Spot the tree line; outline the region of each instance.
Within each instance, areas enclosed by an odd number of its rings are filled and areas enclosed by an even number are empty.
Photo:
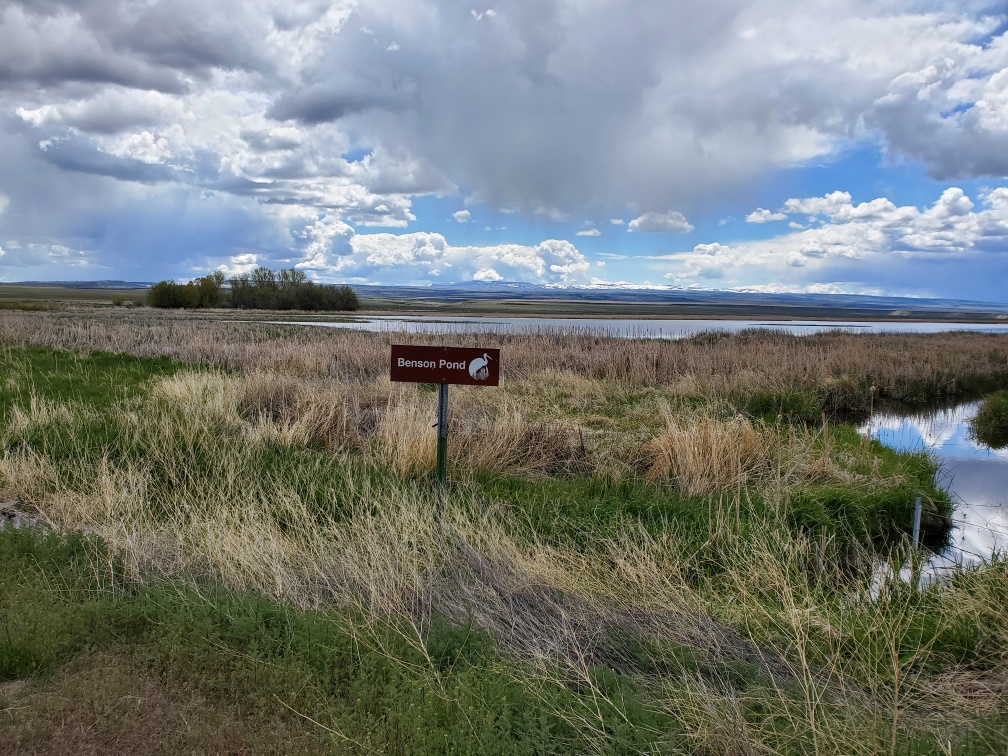
[[[147,304],[153,307],[194,309],[198,308],[229,307],[248,309],[302,310],[309,311],[356,310],[359,306],[357,295],[349,286],[317,284],[309,280],[304,272],[296,269],[284,269],[277,272],[265,267],[259,267],[250,273],[240,274],[227,279],[221,271],[215,271],[185,284],[164,280],[151,287],[147,294]]]

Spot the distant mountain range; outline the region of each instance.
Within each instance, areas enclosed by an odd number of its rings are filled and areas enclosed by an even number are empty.
[[[640,304],[755,307],[810,309],[850,309],[866,311],[880,311],[1008,313],[1008,303],[996,303],[934,298],[919,298],[834,294],[769,293],[616,286],[545,286],[520,282],[469,282],[461,284],[436,284],[424,287],[358,285],[354,287],[360,296],[395,299],[405,298],[488,299],[505,298],[523,300],[570,301]]]
[[[354,285],[359,297],[392,300],[424,299],[446,302],[505,299],[514,301],[575,302],[606,304],[662,305],[699,311],[708,308],[722,308],[726,310],[773,310],[785,316],[790,311],[848,311],[897,317],[905,315],[932,316],[940,314],[953,315],[980,314],[995,317],[1008,314],[1008,304],[936,298],[916,298],[836,294],[807,294],[744,292],[625,286],[546,286],[530,283],[502,282],[473,282],[408,286]],[[17,284],[28,286],[62,287],[78,289],[146,289],[153,283],[116,280],[92,281],[24,281]]]
[[[77,289],[146,289],[154,284],[150,282],[133,282],[118,280],[97,280],[95,281],[29,281],[15,282],[5,285],[17,285],[47,287],[59,287]]]

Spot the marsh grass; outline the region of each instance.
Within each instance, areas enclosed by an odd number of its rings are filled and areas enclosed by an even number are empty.
[[[1008,380],[1008,348],[1004,336],[972,332],[928,334],[854,334],[839,332],[800,336],[770,331],[746,331],[734,334],[712,333],[675,341],[606,338],[588,333],[485,334],[430,336],[400,333],[379,333],[204,319],[171,313],[112,310],[90,313],[0,313],[3,342],[91,352],[96,350],[147,356],[165,356],[188,363],[210,364],[241,372],[272,372],[346,382],[374,380],[386,373],[390,342],[457,344],[484,343],[504,349],[504,380],[539,382],[558,372],[605,384],[659,387],[670,397],[726,397],[753,414],[783,414],[814,422],[822,411],[865,413],[878,401],[920,406],[1003,387]]]
[[[547,712],[561,744],[583,751],[682,749],[704,752],[930,753],[949,740],[962,752],[1005,748],[1008,575],[1003,561],[956,574],[950,583],[916,592],[894,578],[879,581],[873,567],[880,554],[901,561],[912,494],[923,492],[935,523],[948,514],[948,497],[934,487],[934,465],[926,458],[889,452],[840,425],[784,422],[741,414],[729,390],[729,374],[709,374],[689,387],[612,378],[539,364],[516,376],[516,390],[453,393],[451,440],[453,482],[442,495],[424,477],[432,462],[433,395],[419,387],[392,385],[366,360],[370,341],[318,340],[267,351],[269,340],[237,346],[208,324],[220,347],[207,370],[140,358],[123,373],[112,358],[8,347],[0,464],[0,499],[18,499],[59,532],[85,531],[100,539],[85,572],[112,596],[171,584],[199,594],[207,584],[259,597],[286,612],[340,615],[342,632],[451,701],[473,701],[451,677],[471,631],[492,651],[464,683],[475,696],[500,696],[501,668],[521,687],[515,710]],[[202,349],[193,325],[160,318],[148,326],[179,328],[187,343],[149,342],[159,351]],[[78,349],[114,321],[98,321],[66,337]],[[514,730],[489,729],[472,747],[517,735]],[[374,697],[372,717],[406,699]],[[702,398],[694,392],[714,382],[726,393]],[[554,370],[551,384],[534,389],[541,370]]]

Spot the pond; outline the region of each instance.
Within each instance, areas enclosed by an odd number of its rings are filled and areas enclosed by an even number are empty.
[[[955,505],[951,538],[946,549],[929,557],[923,569],[924,580],[931,579],[958,565],[972,565],[991,558],[992,552],[1008,550],[1008,449],[992,449],[973,438],[968,425],[980,406],[978,401],[922,414],[876,414],[859,428],[861,432],[896,450],[925,451],[940,464],[938,483],[950,493]]]
[[[755,328],[786,331],[795,334],[808,334],[834,330],[871,333],[895,332],[926,333],[965,330],[1008,334],[1008,322],[996,324],[891,321],[887,322],[863,321],[821,321],[729,319],[569,318],[537,317],[496,317],[418,315],[414,316],[373,316],[351,317],[336,321],[293,321],[285,324],[328,327],[381,332],[424,333],[524,333],[545,331],[568,333],[585,333],[624,338],[686,338],[700,333],[713,331],[732,332]]]

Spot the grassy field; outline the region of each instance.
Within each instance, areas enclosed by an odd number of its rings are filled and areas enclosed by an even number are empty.
[[[135,306],[143,303],[146,295],[146,289],[128,288],[82,288],[54,285],[40,285],[6,284],[0,283],[0,310],[56,310],[85,307],[126,306]]]
[[[0,497],[40,521],[33,529],[0,531],[0,672],[0,750],[105,752],[155,740],[162,751],[486,753],[992,753],[1008,749],[1008,563],[998,559],[918,591],[879,567],[914,558],[907,544],[913,497],[923,496],[926,543],[938,549],[946,535],[951,505],[927,456],[896,453],[858,436],[841,414],[872,412],[882,401],[923,405],[1008,385],[1008,338],[981,334],[910,336],[739,334],[666,343],[551,335],[487,336],[506,358],[501,388],[452,391],[449,487],[433,486],[435,393],[420,385],[390,384],[386,378],[389,335],[228,322],[112,309],[89,315],[0,311]]]

